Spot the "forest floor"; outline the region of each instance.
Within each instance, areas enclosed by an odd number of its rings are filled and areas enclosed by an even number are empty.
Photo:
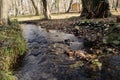
[[[17,20],[21,22],[22,21],[34,20],[38,20],[43,18],[43,15],[36,16],[34,15],[23,15],[25,16],[12,17],[11,16],[11,20],[17,19]],[[63,19],[72,17],[76,17],[80,16],[80,13],[76,13],[72,12],[74,13],[63,13],[55,14],[55,13],[51,15],[52,19]],[[117,10],[119,11],[111,10],[111,12],[113,16],[112,17],[116,16],[120,16],[120,9]]]
[[[34,20],[38,20],[43,19],[43,15],[36,16],[34,15],[28,15],[26,16],[25,14],[25,16],[11,17],[11,21],[12,20],[16,19],[21,22],[22,21]],[[55,13],[51,15],[52,19],[59,19],[70,18],[71,16],[76,17],[74,16],[79,16],[81,14],[79,13],[63,13],[55,14]]]

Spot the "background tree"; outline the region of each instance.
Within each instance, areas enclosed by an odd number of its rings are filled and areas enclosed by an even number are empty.
[[[73,0],[71,0],[69,6],[68,10],[66,12],[68,13],[70,10],[72,6]]]
[[[51,15],[48,7],[48,3],[47,0],[42,0],[43,6],[43,13],[45,17],[45,19],[51,19]]]
[[[0,0],[0,22],[3,24],[7,24],[8,22],[8,5],[9,1],[8,3],[9,0]]]
[[[31,0],[33,6],[35,10],[35,15],[39,15],[38,7],[36,5],[34,0]]]
[[[117,9],[119,5],[119,0],[116,1],[115,9],[117,12]]]
[[[81,17],[92,18],[101,18],[108,17],[110,13],[109,8],[109,4],[108,0],[82,0],[82,5],[83,9],[82,10]]]
[[[114,8],[114,2],[116,1],[113,0],[112,3],[112,8]]]

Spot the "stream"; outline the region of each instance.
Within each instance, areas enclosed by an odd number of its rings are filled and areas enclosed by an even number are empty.
[[[87,71],[85,67],[80,67],[80,66],[76,68],[70,66],[73,65],[76,63],[76,60],[73,59],[71,60],[68,55],[64,54],[66,52],[64,51],[75,50],[79,50],[83,49],[84,45],[83,44],[83,40],[76,37],[72,34],[69,34],[55,30],[47,30],[38,26],[31,24],[23,24],[23,28],[22,26],[23,31],[23,35],[27,43],[28,51],[27,55],[24,58],[22,62],[23,62],[23,66],[17,71],[17,74],[16,74],[19,80],[90,80],[89,75],[86,74],[86,70]]]

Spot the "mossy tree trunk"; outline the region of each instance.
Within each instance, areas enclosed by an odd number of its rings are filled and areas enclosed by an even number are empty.
[[[82,8],[83,6],[82,10],[81,17],[85,17],[89,19],[92,18],[103,18],[108,17],[110,13],[109,9],[109,5],[108,0],[82,0]]]

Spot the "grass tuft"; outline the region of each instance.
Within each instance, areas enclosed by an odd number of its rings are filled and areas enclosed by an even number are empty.
[[[15,67],[16,62],[17,64],[17,59],[19,56],[24,54],[26,50],[26,46],[25,41],[22,35],[22,31],[19,24],[15,19],[10,25],[4,25],[0,26],[0,80],[16,80],[16,78],[13,74],[12,72],[12,68]]]

